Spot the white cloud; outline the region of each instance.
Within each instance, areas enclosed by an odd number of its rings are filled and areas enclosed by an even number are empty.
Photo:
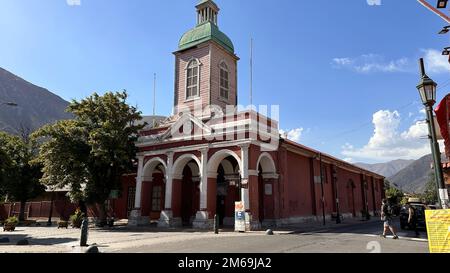
[[[418,73],[418,67],[416,59],[418,57],[410,58],[405,57],[391,60],[386,60],[384,56],[376,54],[370,53],[351,58],[352,57],[347,57],[333,58],[332,62],[332,66],[336,68],[342,68],[349,69],[356,72],[365,74],[377,72],[391,73],[396,72],[403,72]],[[421,49],[420,54],[424,59],[427,73],[446,73],[450,72],[450,65],[448,61],[448,56],[443,56],[441,52],[435,49]]]
[[[425,138],[428,134],[428,129],[426,123],[421,122],[417,122],[413,124],[406,130],[402,132],[399,129],[401,121],[400,115],[398,111],[381,110],[373,114],[374,133],[367,144],[360,148],[356,148],[347,142],[342,148],[342,155],[351,158],[367,159],[377,161],[384,161],[396,159],[416,159],[427,154],[431,153],[429,145],[429,140]]]
[[[425,54],[424,56],[424,60],[427,74],[430,73],[441,73],[450,72],[450,64],[448,61],[448,56],[445,56],[441,54],[443,53],[434,49],[426,49],[421,51]]]
[[[296,142],[299,142],[301,138],[302,134],[304,130],[304,128],[296,128],[288,131],[280,130],[279,131],[280,133],[283,137]]]
[[[80,6],[81,4],[81,0],[66,0],[66,3],[70,6]]]
[[[410,61],[406,58],[402,58],[395,60],[386,61],[384,57],[380,55],[374,54],[365,54],[355,58],[343,57],[345,58],[334,58],[332,63],[335,68],[347,68],[359,73],[385,72],[405,72],[410,70]]]
[[[335,58],[334,57],[333,62],[338,65],[342,65],[343,66],[352,64],[352,60],[349,58]]]

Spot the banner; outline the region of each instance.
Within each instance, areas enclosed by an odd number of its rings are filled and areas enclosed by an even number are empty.
[[[445,149],[445,153],[447,157],[450,157],[450,141],[449,120],[449,114],[450,114],[448,110],[450,106],[450,94],[448,94],[442,100],[434,111],[436,114],[436,118],[437,124],[435,123],[439,129],[440,133],[440,134],[444,140]]]
[[[245,208],[243,202],[235,202],[235,231],[241,232],[245,232],[246,230],[246,222],[245,215],[246,217]]]
[[[445,210],[425,210],[426,223],[430,253],[450,253],[450,209]]]

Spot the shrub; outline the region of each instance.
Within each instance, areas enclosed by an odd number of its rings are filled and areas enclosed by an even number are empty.
[[[74,214],[70,216],[70,220],[72,227],[76,228],[80,228],[85,215],[82,213],[80,209],[77,209]]]
[[[5,222],[5,224],[10,224],[17,225],[19,223],[19,219],[15,216],[13,216],[8,218],[7,218]]]

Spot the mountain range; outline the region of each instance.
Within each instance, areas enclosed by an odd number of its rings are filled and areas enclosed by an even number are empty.
[[[385,163],[370,164],[362,163],[355,163],[355,165],[378,174],[382,175],[386,177],[390,177],[394,175],[415,161],[416,160],[406,160],[398,159],[400,160],[395,160]]]
[[[416,160],[396,160],[384,163],[371,164],[359,163],[354,164],[362,168],[366,169],[385,176],[388,181],[394,186],[408,193],[422,193],[424,190],[430,175],[433,171],[431,167],[433,160],[431,153],[422,157]],[[445,155],[441,154],[442,161],[445,161]]]
[[[72,114],[64,112],[69,103],[46,89],[35,85],[21,78],[0,67],[0,130],[15,134],[19,134],[25,131],[31,132],[44,125],[59,120],[72,118]]]

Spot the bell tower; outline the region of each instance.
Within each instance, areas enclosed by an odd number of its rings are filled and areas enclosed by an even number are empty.
[[[218,23],[219,8],[215,2],[211,0],[202,0],[196,5],[197,24],[194,28],[186,32],[180,39],[177,51],[174,52],[175,58],[175,77],[174,114],[177,114],[188,109],[196,116],[207,118],[208,116],[206,109],[212,107],[224,110],[229,105],[237,106],[237,61],[240,59],[235,55],[234,46],[230,38],[219,30]]]
[[[203,0],[205,1],[200,1],[200,3],[196,6],[197,10],[197,25],[210,21],[216,25],[217,25],[217,19],[220,8],[212,1],[208,0]]]

